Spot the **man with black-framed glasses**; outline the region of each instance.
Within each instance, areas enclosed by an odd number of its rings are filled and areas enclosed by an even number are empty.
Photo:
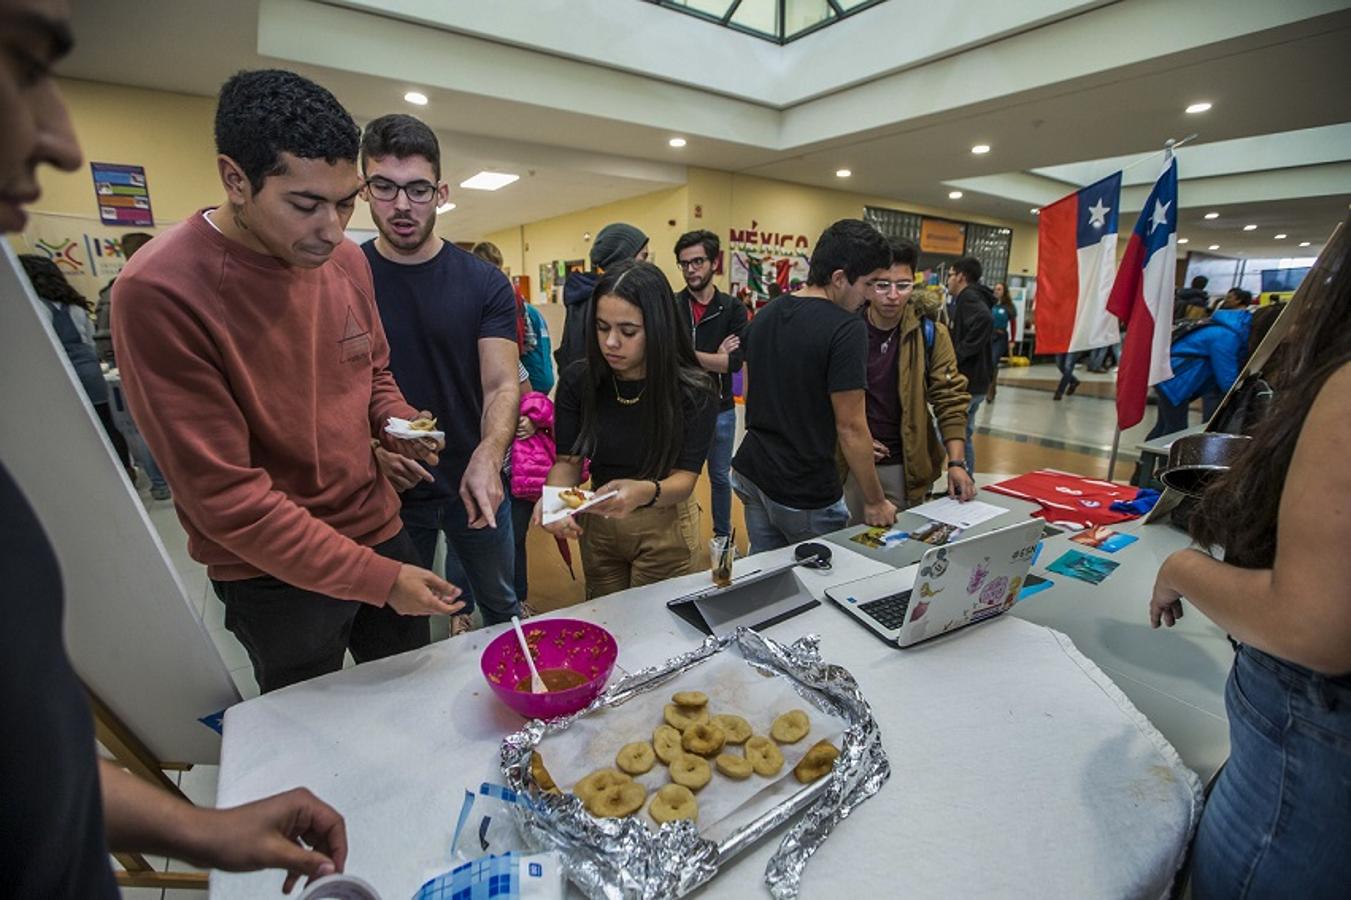
[[[736,425],[736,414],[732,393],[732,375],[742,367],[740,336],[747,323],[747,309],[727,293],[717,289],[713,279],[721,245],[718,236],[708,230],[697,230],[681,235],[673,249],[687,287],[676,295],[677,307],[685,328],[691,332],[699,364],[719,380],[721,392],[720,410],[707,459],[710,484],[714,536],[729,536],[731,529],[731,501],[730,468]]]
[[[432,412],[446,440],[438,462],[427,466],[379,449],[376,458],[402,495],[402,518],[426,566],[432,567],[439,533],[446,536],[445,577],[464,589],[465,610],[451,621],[452,635],[469,629],[469,613],[478,605],[486,625],[507,621],[521,609],[514,587],[515,554],[509,496],[501,468],[517,426],[520,393],[515,294],[501,270],[434,234],[438,207],[448,201],[448,187],[441,180],[439,143],[434,132],[416,117],[392,113],[368,123],[361,142],[364,193],[379,235],[362,246],[374,276],[375,298],[390,347],[390,368],[409,401]]]

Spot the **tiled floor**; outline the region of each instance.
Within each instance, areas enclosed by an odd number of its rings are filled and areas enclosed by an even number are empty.
[[[1054,403],[1044,384],[1059,375],[1052,365],[1001,370],[997,400],[978,409],[976,427],[978,484],[985,485],[1003,477],[1044,466],[1104,477],[1115,428],[1115,409],[1112,400],[1079,394]],[[203,568],[188,556],[184,533],[170,501],[153,501],[143,492],[143,500],[188,593],[243,697],[256,697],[258,692],[245,650],[224,627],[224,607],[212,591]],[[528,536],[527,549],[530,562],[530,601],[537,610],[552,610],[584,600],[584,583],[579,551],[572,545],[574,580],[551,537],[537,528]],[[172,773],[188,797],[202,804],[214,803],[217,768],[199,765],[188,772]],[[1134,462],[1135,448],[1153,423],[1153,409],[1147,411],[1145,421],[1121,435],[1122,461],[1116,469],[1117,480],[1125,480]],[[136,900],[166,900],[203,897],[197,892],[128,889],[122,896]],[[734,500],[733,518],[743,551],[745,528],[739,501]],[[709,508],[708,480],[701,477],[696,493],[704,510]],[[1081,371],[1078,376],[1085,381],[1112,381],[1113,375],[1095,375]],[[703,516],[705,536],[711,536],[711,520]],[[160,859],[159,864],[179,868],[180,864]],[[444,624],[433,633],[446,634]],[[744,424],[738,423],[738,441]]]

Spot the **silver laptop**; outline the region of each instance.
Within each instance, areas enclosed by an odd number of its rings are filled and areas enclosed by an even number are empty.
[[[920,563],[828,588],[825,596],[885,639],[905,647],[956,629],[997,616],[1012,607],[1026,579],[1044,525],[1041,519],[1031,520],[925,551]]]

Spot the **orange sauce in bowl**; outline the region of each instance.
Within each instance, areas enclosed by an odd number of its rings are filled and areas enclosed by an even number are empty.
[[[539,670],[540,677],[548,691],[553,692],[565,690],[583,685],[589,680],[587,676],[571,669],[563,668],[545,668]],[[532,694],[531,677],[528,675],[515,685],[515,691]]]

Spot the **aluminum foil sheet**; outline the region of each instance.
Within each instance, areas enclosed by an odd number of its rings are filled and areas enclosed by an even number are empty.
[[[805,864],[838,823],[881,788],[890,775],[890,765],[881,741],[880,729],[853,676],[846,669],[821,661],[818,636],[804,636],[789,646],[781,644],[743,627],[731,635],[707,638],[699,648],[631,674],[607,688],[590,706],[574,715],[549,722],[535,721],[503,740],[500,763],[507,786],[532,800],[512,808],[525,840],[536,850],[561,850],[569,878],[590,898],[671,898],[683,896],[714,877],[725,863],[767,834],[798,816],[766,867],[765,882],[771,894],[781,900],[797,897]],[[671,822],[654,832],[636,818],[596,819],[586,812],[581,801],[570,795],[553,795],[539,790],[530,773],[530,754],[544,737],[568,729],[576,720],[599,709],[616,706],[657,688],[723,651],[734,648],[756,669],[789,679],[795,691],[810,704],[849,723],[833,773],[716,843],[701,837],[694,822]]]

